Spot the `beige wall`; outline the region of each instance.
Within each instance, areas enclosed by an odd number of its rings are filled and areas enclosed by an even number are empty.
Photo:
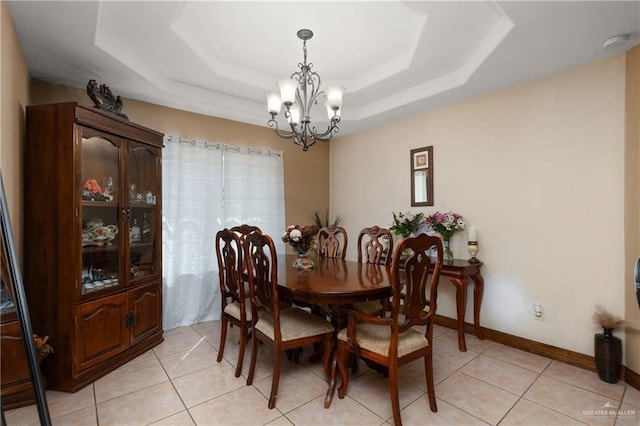
[[[626,105],[625,162],[625,270],[624,276],[626,313],[626,319],[640,321],[640,308],[637,302],[633,284],[633,266],[636,260],[640,255],[640,46],[637,46],[626,54]],[[626,366],[635,372],[640,374],[640,332],[626,331]]]
[[[2,1],[0,5],[0,30],[1,36],[0,49],[0,67],[1,71],[0,84],[0,114],[1,120],[0,141],[0,162],[10,219],[18,258],[22,260],[22,231],[23,227],[22,214],[22,142],[24,135],[24,125],[25,109],[29,95],[29,76],[26,63],[17,36],[13,21],[6,2]]]
[[[329,180],[328,173],[329,145],[321,143],[315,145],[306,153],[289,141],[278,138],[270,129],[164,107],[125,99],[123,110],[128,116],[130,120],[167,134],[175,134],[185,137],[245,146],[251,146],[284,151],[286,218],[287,224],[311,224],[311,214],[316,210],[323,211],[329,207]],[[84,90],[49,84],[33,80],[31,88],[31,104],[38,104],[69,101],[76,101],[89,106],[93,105]],[[268,117],[265,108],[265,123]]]
[[[390,226],[393,212],[408,210],[427,213],[450,210],[463,214],[468,224],[477,226],[480,249],[478,256],[484,263],[485,290],[481,318],[482,326],[585,354],[593,354],[593,333],[599,331],[591,319],[594,303],[601,302],[619,316],[624,313],[624,55],[612,58],[418,115],[335,141],[330,145],[331,213],[342,215],[349,234],[354,236],[363,227],[375,224]],[[435,203],[433,208],[410,208],[409,152],[412,148],[434,145]],[[439,314],[455,318],[453,286],[444,280],[438,304]],[[467,258],[466,232],[455,234],[452,242],[455,257]],[[534,320],[533,305],[536,301],[543,304],[544,320]],[[355,259],[355,245],[348,251],[348,258]],[[469,302],[466,318],[470,322],[472,310]],[[385,169],[389,169],[376,177],[371,171]]]

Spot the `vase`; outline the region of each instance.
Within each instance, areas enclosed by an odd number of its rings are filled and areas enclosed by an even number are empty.
[[[622,343],[620,339],[612,335],[612,329],[604,328],[604,333],[598,333],[594,335],[595,357],[596,368],[600,379],[608,383],[617,383],[621,373],[622,351]]]
[[[308,253],[301,253],[299,254],[298,254],[296,259],[292,262],[292,266],[296,269],[301,270],[305,270],[312,269],[314,266],[314,262],[308,258]]]
[[[449,262],[452,262],[454,258],[450,243],[450,238],[443,238],[443,248],[445,260]]]
[[[299,270],[303,270],[312,269],[314,266],[314,262],[309,259],[309,253],[311,250],[313,242],[313,238],[314,237],[310,236],[306,238],[302,238],[298,241],[290,241],[290,245],[294,252],[296,253],[297,257],[292,263],[293,267]]]

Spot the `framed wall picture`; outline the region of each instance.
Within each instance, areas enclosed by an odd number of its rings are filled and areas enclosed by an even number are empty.
[[[413,169],[415,170],[424,169],[428,168],[429,155],[429,151],[418,151],[413,154]]]
[[[433,146],[426,147],[414,149],[410,151],[411,181],[411,206],[434,206],[433,187]]]

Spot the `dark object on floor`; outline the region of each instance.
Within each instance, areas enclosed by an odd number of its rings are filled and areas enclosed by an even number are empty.
[[[595,355],[595,362],[599,378],[608,383],[617,383],[620,377],[622,362],[622,344],[621,339],[612,335],[612,329],[605,328],[603,333],[598,333],[594,335]]]
[[[123,104],[120,96],[114,97],[109,87],[104,84],[98,85],[95,80],[89,80],[87,87],[87,93],[93,102],[95,107],[101,110],[113,113],[123,118],[128,120],[128,116],[121,112]]]

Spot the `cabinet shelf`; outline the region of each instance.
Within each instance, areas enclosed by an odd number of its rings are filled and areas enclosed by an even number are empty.
[[[153,247],[153,243],[151,242],[136,242],[130,244],[130,248],[133,249],[138,248],[142,248]]]
[[[85,207],[118,207],[118,202],[116,201],[95,201],[83,200],[81,204]]]
[[[83,253],[92,253],[109,252],[118,251],[118,245],[116,244],[112,244],[110,245],[89,245],[83,246]]]

